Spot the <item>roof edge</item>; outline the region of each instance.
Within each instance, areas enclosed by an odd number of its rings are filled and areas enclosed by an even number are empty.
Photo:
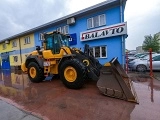
[[[0,39],[0,43],[1,43],[7,40],[15,39],[19,37],[21,37],[25,35],[30,34],[33,32],[37,31],[41,29],[57,22],[59,22],[71,17],[84,13],[88,11],[90,11],[94,9],[98,8],[105,5],[119,1],[120,0],[107,0],[105,1],[92,6],[78,11],[73,13],[60,18],[54,20],[50,22],[48,22],[44,24],[38,26],[27,30],[23,32],[21,32],[10,37],[5,38],[1,40]],[[126,0],[121,0],[124,1],[128,1]]]

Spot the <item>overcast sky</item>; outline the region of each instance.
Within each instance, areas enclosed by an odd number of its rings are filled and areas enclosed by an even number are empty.
[[[0,0],[0,40],[9,37],[13,35],[46,23],[52,21],[56,19],[83,9],[88,7],[99,3],[104,1],[106,0]],[[136,49],[137,46],[141,46],[143,42],[144,38],[145,35],[156,34],[154,33],[160,32],[160,0],[128,0],[126,4],[125,13],[125,21],[127,21],[128,33],[128,37],[126,40],[126,48],[129,49]]]

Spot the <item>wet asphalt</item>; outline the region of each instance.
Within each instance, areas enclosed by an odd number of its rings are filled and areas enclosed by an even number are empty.
[[[70,120],[74,119],[79,120],[117,120],[115,119],[122,120],[158,120],[160,117],[160,106],[160,72],[156,72],[153,79],[149,77],[149,73],[141,73],[129,72],[128,74],[130,78],[133,82],[139,100],[139,104],[129,102],[122,100],[112,98],[101,95],[96,86],[96,82],[93,81],[87,82],[83,88],[79,90],[72,90],[65,87],[59,79],[54,79],[51,81],[45,81],[41,83],[31,83],[28,78],[27,74],[24,74],[20,71],[16,71],[12,72],[8,70],[0,71],[0,120],[37,120],[41,119],[48,120]]]

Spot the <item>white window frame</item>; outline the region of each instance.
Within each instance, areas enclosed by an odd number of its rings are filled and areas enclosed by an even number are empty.
[[[3,44],[3,49],[6,49],[7,47],[6,43]]]
[[[87,28],[89,28],[87,29],[94,28],[93,19],[94,18],[91,18],[87,19]],[[89,27],[89,21],[90,19],[92,23],[91,22],[91,27]]]
[[[56,29],[58,32],[62,32],[62,29],[63,28],[59,27]]]
[[[61,32],[64,34],[69,34],[69,27],[70,26],[66,25],[64,27],[63,25]]]
[[[93,16],[93,27],[99,27],[100,25],[100,17],[99,16],[95,16],[94,18]],[[97,18],[98,22],[98,26],[96,26],[95,22],[95,18]]]
[[[15,40],[13,41],[12,42],[12,47],[17,47],[17,41]]]
[[[106,15],[104,14],[100,15],[99,16],[99,26],[107,25],[106,24]],[[101,24],[101,19],[100,21],[101,16],[104,16],[105,20],[104,18],[104,24]]]
[[[100,46],[100,52],[101,58],[108,58],[107,57],[107,46]],[[102,47],[105,47],[106,56],[104,57],[102,55]]]
[[[13,58],[14,62],[18,62],[18,56],[13,56]]]
[[[97,46],[91,47],[93,50],[93,55],[95,58],[107,58],[107,46],[102,45],[104,46]],[[95,49],[96,47],[100,47],[100,57],[95,57]],[[102,55],[102,47],[105,47],[106,52],[106,56],[104,57]]]
[[[98,27],[106,25],[106,15],[104,14],[100,14],[102,15],[95,16],[87,19],[87,29],[95,28]],[[95,18],[98,17],[98,26],[95,27],[94,22],[94,18]],[[100,21],[101,16],[104,16],[104,23],[101,23],[101,19]],[[89,23],[90,19],[92,23],[91,22],[91,26],[89,26]]]
[[[45,34],[41,33],[39,35],[39,40],[44,40],[44,35]]]
[[[28,36],[24,38],[24,44],[30,44],[30,36]]]

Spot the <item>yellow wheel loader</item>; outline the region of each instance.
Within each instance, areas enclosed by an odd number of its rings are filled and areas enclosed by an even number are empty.
[[[59,75],[60,79],[66,87],[73,89],[78,89],[82,88],[85,83],[85,79],[90,79],[96,81],[98,81],[97,86],[101,92],[103,94],[108,96],[117,98],[127,100],[127,101],[138,102],[136,94],[134,89],[132,83],[120,65],[116,57],[109,62],[104,65],[106,66],[102,66],[97,59],[96,60],[90,51],[90,49],[88,45],[84,45],[84,50],[83,52],[80,50],[76,48],[70,48],[69,45],[69,40],[70,36],[62,34],[56,31],[52,31],[54,32],[44,33],[43,49],[40,49],[40,46],[36,46],[36,50],[30,53],[23,64],[21,66],[22,71],[26,72],[27,73],[29,78],[32,82],[37,82],[35,83],[42,82],[47,76],[54,75]]]

